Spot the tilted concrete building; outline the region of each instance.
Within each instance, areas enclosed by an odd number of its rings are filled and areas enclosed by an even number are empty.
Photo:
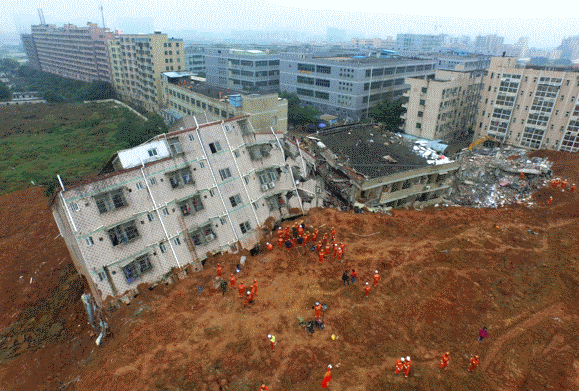
[[[490,67],[484,81],[475,129],[475,139],[490,136],[500,141],[514,146],[532,149],[551,149],[572,152],[579,151],[579,73],[577,69],[569,67],[518,65],[516,58],[497,57],[492,59]]]
[[[313,193],[298,189],[294,175],[304,179],[298,186],[311,187],[311,164],[305,161],[297,162],[290,155],[286,161],[283,132],[265,131],[256,133],[247,117],[227,119],[198,126],[194,117],[186,117],[194,125],[162,135],[132,149],[119,151],[109,163],[101,176],[58,191],[51,205],[54,217],[79,273],[85,276],[98,304],[110,296],[116,297],[135,290],[139,283],[155,283],[172,271],[199,270],[207,257],[214,253],[254,247],[260,237],[259,227],[271,216],[278,219],[307,210],[313,197],[304,200],[301,195]]]

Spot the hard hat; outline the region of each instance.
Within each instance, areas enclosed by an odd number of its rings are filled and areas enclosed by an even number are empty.
[[[331,370],[332,366],[331,363],[330,365],[329,363],[328,368],[330,368]]]
[[[369,285],[368,281],[367,283],[366,281],[366,285]]]
[[[267,242],[265,243],[268,245],[271,243]]]
[[[317,305],[319,305],[319,302],[314,303]]]
[[[250,291],[247,291],[247,295],[251,294],[250,293]]]
[[[477,355],[474,357],[477,359],[480,357]]]
[[[449,352],[444,353],[447,355],[449,355]]]
[[[271,335],[268,335],[268,338],[271,338]]]
[[[406,358],[407,361],[410,361],[410,357],[408,355]]]
[[[404,362],[405,360],[404,356],[403,358],[402,356],[401,361]]]
[[[375,270],[375,273],[378,273],[378,270]]]
[[[219,262],[217,265],[218,266],[220,266]]]

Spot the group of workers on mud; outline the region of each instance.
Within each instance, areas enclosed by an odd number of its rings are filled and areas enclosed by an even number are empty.
[[[560,178],[555,178],[551,180],[550,185],[552,189],[556,189],[560,188],[562,190],[560,191],[565,191],[568,185],[569,184],[567,180],[564,180]],[[571,193],[575,192],[576,188],[575,184],[572,184],[569,189]],[[549,206],[551,205],[553,201],[553,197],[551,195],[547,201],[547,205]]]

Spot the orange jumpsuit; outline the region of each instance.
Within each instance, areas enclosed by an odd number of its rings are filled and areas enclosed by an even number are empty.
[[[303,243],[306,244],[309,242],[310,236],[310,235],[309,232],[305,233],[304,238],[304,239]]]
[[[316,245],[316,249],[319,253],[322,246],[322,243],[320,242],[319,241]]]
[[[323,379],[321,386],[323,388],[328,388],[329,386],[329,382],[330,382],[332,378],[331,375],[331,371],[329,367]]]
[[[244,292],[245,292],[245,288],[242,282],[238,285],[238,288],[239,298],[243,298]]]
[[[334,240],[336,231],[335,232],[335,228],[332,228],[331,233],[331,239]]]
[[[552,205],[553,199],[551,196],[547,202],[547,203],[550,207],[551,203]]]
[[[576,189],[576,186],[574,185],[572,185],[570,189],[571,192],[574,193]]]
[[[283,247],[284,243],[284,241],[283,237],[279,237],[278,239],[278,243],[279,247]]]
[[[223,267],[219,266],[217,268],[217,276],[220,277],[222,276],[222,268]]]
[[[252,290],[255,295],[257,295],[258,287],[257,281],[255,280],[254,279],[254,283],[252,287]]]
[[[325,245],[328,241],[328,235],[326,234],[325,233],[322,240],[322,244]]]
[[[395,367],[395,374],[396,374],[400,373],[403,367],[403,363],[399,358],[396,362]]]
[[[325,245],[325,249],[324,253],[326,256],[329,255],[331,246],[328,244]]]
[[[381,277],[380,276],[377,272],[376,275],[375,273],[373,277],[374,283],[374,287],[376,287],[377,286],[379,281]]]
[[[567,181],[562,181],[561,184],[561,189],[565,189],[567,185]]]
[[[448,364],[450,359],[449,355],[446,354],[446,353],[441,357],[440,369],[445,368]]]
[[[269,391],[269,388],[267,386],[263,385],[261,386],[259,391]]]
[[[366,285],[364,289],[366,297],[368,297],[369,293],[371,290],[371,289],[370,285]]]
[[[283,237],[283,233],[284,233],[282,228],[280,227],[278,227],[278,232],[277,230],[278,238],[280,237]]]
[[[253,290],[247,295],[247,298],[245,304],[247,305],[251,305],[251,303],[254,299],[254,295]]]
[[[270,243],[267,244],[267,249],[271,251],[272,249],[273,251],[273,245]]]
[[[345,251],[345,245],[342,241],[342,243],[340,243],[340,247],[344,253]]]
[[[469,365],[468,371],[473,371],[477,368],[479,361],[478,356],[474,356],[476,357],[471,358],[470,363],[470,367]]]
[[[338,261],[341,261],[342,260],[343,252],[341,248],[338,248],[337,253],[337,257]]]
[[[300,237],[304,235],[304,230],[300,225],[297,229],[298,236],[300,236]]]
[[[321,314],[322,308],[321,304],[314,306],[315,315],[314,313],[315,319],[317,319],[321,318]]]
[[[406,360],[403,366],[403,370],[405,378],[408,378],[410,368],[411,364],[411,362],[410,360]]]
[[[319,254],[319,264],[323,264],[322,263],[324,259],[325,255],[323,251],[320,251]]]
[[[313,238],[313,242],[315,242],[317,240],[319,233],[318,229],[316,228],[314,231]]]
[[[236,285],[236,278],[232,273],[229,279],[231,287],[235,287]]]
[[[525,176],[523,172],[521,172],[520,175],[520,179],[523,180],[525,179]]]
[[[335,259],[337,257],[337,253],[338,247],[337,243],[334,242],[333,247],[333,258]]]

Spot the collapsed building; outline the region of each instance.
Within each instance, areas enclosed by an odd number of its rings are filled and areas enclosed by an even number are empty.
[[[382,133],[379,127],[366,124],[331,128],[307,139],[308,149],[316,159],[316,170],[323,178],[326,189],[351,207],[359,203],[371,207],[390,207],[394,208],[410,204],[428,205],[441,202],[452,190],[453,175],[460,168],[458,163],[423,147],[420,140],[413,143],[394,133]]]
[[[177,130],[158,136],[136,147],[118,152],[105,167],[100,175],[65,188],[63,183],[50,204],[60,232],[65,241],[77,270],[85,277],[95,299],[99,305],[109,296],[122,298],[126,292],[133,292],[138,284],[158,282],[173,273],[181,275],[201,269],[206,258],[218,252],[235,252],[242,248],[252,248],[260,239],[260,228],[270,216],[277,220],[306,212],[314,202],[316,183],[307,172],[311,172],[311,164],[285,155],[285,133],[281,131],[255,131],[248,115],[199,125],[195,117],[187,117],[179,122]]]

